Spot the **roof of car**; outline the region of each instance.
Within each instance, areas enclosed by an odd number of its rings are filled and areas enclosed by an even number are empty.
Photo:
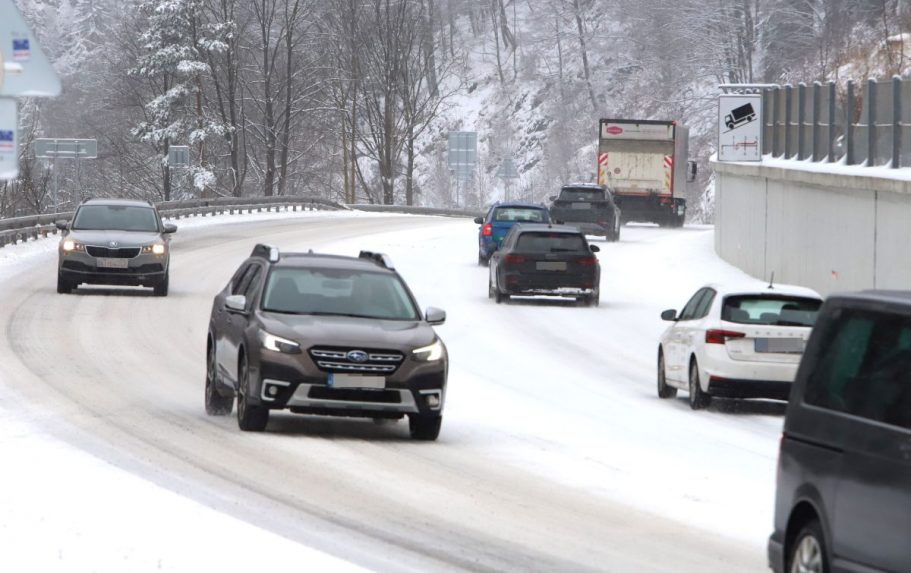
[[[870,289],[859,292],[839,293],[832,296],[832,298],[865,301],[882,303],[903,305],[904,306],[911,305],[911,291],[885,290],[879,290]]]
[[[589,183],[578,182],[565,184],[560,188],[583,188],[597,190],[604,190],[604,187],[602,185],[595,183]]]
[[[92,198],[86,200],[81,204],[86,205],[101,205],[124,206],[131,206],[153,208],[154,206],[147,201],[129,199],[113,198]]]
[[[776,283],[772,283],[772,287],[766,282],[757,280],[753,281],[743,281],[720,283],[711,283],[704,286],[712,288],[723,295],[748,295],[752,294],[761,295],[783,295],[822,299],[823,298],[819,293],[812,289],[800,286]]]
[[[510,207],[508,208],[517,207],[524,208],[547,209],[545,205],[539,203],[521,202],[517,202],[511,201],[509,202],[498,202],[493,205],[495,207]]]
[[[302,252],[286,252],[282,251],[279,260],[271,263],[277,267],[300,268],[311,268],[315,267],[322,268],[377,271],[382,272],[392,272],[392,270],[381,265],[371,259],[338,255]]]
[[[553,232],[571,234],[583,234],[579,228],[570,225],[556,224],[541,224],[515,223],[514,228],[516,233],[529,232]]]

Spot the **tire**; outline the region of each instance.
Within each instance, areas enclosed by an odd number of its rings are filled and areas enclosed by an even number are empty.
[[[269,410],[267,408],[249,403],[247,399],[249,387],[249,370],[246,357],[242,356],[239,370],[239,378],[237,398],[237,419],[239,428],[243,431],[258,432],[262,431],[266,428],[269,417]]]
[[[57,284],[57,294],[70,294],[75,287],[75,285],[69,280],[63,277],[62,274],[58,273]]]
[[[677,397],[677,388],[670,386],[666,383],[666,373],[665,362],[662,350],[659,349],[657,368],[657,389],[658,397],[662,399],[669,399]]]
[[[488,294],[488,298],[491,299],[495,299],[496,297],[495,288],[491,282],[489,280],[488,287],[489,285]]]
[[[166,273],[163,279],[153,287],[154,291],[154,295],[160,297],[164,297],[168,295],[169,287],[169,273]]]
[[[694,410],[698,410],[705,409],[711,402],[711,396],[703,391],[700,384],[698,365],[694,357],[690,362],[689,377],[689,399],[690,407]]]
[[[214,348],[210,346],[207,351],[207,366],[205,386],[205,409],[207,414],[211,416],[224,416],[228,415],[232,412],[234,399],[233,397],[225,397],[220,394],[217,389],[217,385]]]
[[[498,287],[495,286],[494,289],[495,301],[499,304],[506,302],[510,300],[510,295],[501,292]]]
[[[489,259],[485,257],[481,254],[479,252],[478,257],[478,265],[484,267],[488,266],[489,262]]]
[[[427,416],[416,414],[409,414],[409,429],[411,438],[416,440],[429,441],[433,441],[437,439],[440,432],[442,420],[442,416],[432,415]]]
[[[799,532],[790,548],[785,571],[789,573],[830,573],[825,540],[819,521],[814,519],[807,523]]]

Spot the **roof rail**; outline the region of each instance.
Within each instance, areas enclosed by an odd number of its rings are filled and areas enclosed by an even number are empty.
[[[267,244],[257,244],[251,253],[250,257],[260,257],[264,258],[270,262],[278,262],[280,259],[280,250],[275,246]]]
[[[377,253],[369,251],[360,251],[358,258],[370,260],[379,266],[390,270],[394,270],[394,266],[391,259],[388,255],[381,253]]]

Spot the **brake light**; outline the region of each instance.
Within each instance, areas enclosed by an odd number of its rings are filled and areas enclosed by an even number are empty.
[[[737,339],[746,337],[745,333],[716,329],[711,329],[706,331],[705,338],[705,342],[708,344],[724,344],[731,339]]]
[[[593,267],[597,264],[597,258],[593,256],[588,257],[583,257],[576,260],[576,263],[580,265],[580,266]]]
[[[482,235],[485,236],[491,236],[492,234],[492,225],[488,223],[483,225],[482,230]]]
[[[526,257],[518,255],[511,254],[504,257],[504,263],[509,265],[512,264],[521,264],[526,262]]]

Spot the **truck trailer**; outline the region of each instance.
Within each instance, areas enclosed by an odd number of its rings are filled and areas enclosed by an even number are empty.
[[[598,152],[598,182],[611,190],[622,213],[623,222],[650,222],[665,226],[681,227],[684,223],[686,211],[686,183],[695,179],[696,165],[688,160],[688,128],[674,121],[622,119],[601,119]]]

